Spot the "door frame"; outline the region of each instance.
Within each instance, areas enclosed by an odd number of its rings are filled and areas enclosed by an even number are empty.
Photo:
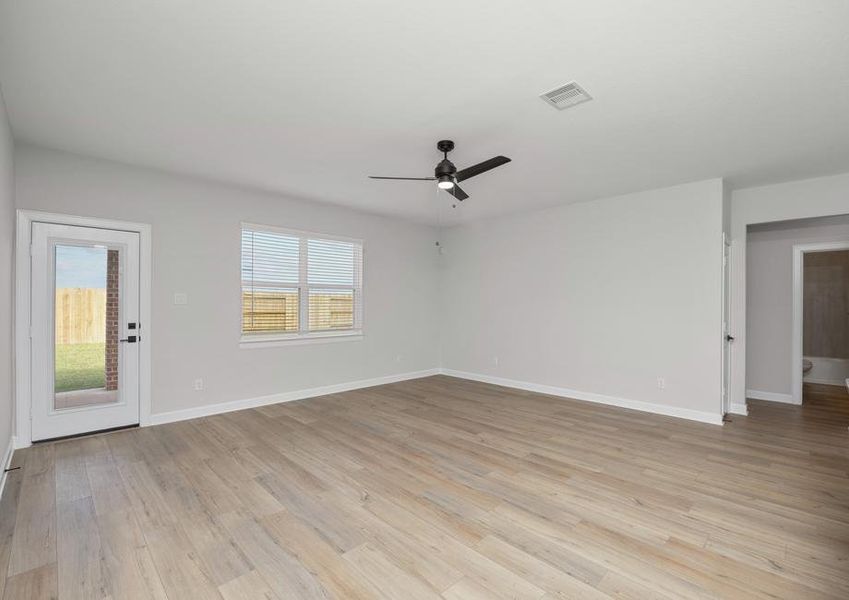
[[[149,425],[151,421],[151,338],[153,328],[151,307],[152,273],[151,224],[70,215],[23,209],[18,209],[15,248],[15,427],[14,448],[25,448],[32,444],[31,412],[32,400],[31,371],[32,367],[30,330],[31,316],[31,260],[32,226],[33,222],[117,230],[139,233],[139,319],[144,329],[144,343],[139,345],[139,417],[141,426]]]
[[[804,257],[806,253],[849,250],[849,241],[793,244],[793,286],[792,349],[791,353],[792,393],[793,404],[801,405],[803,400],[803,375],[802,371],[803,349],[804,295]]]
[[[731,334],[730,318],[732,309],[731,303],[732,299],[733,274],[732,265],[732,248],[731,241],[724,231],[722,237],[723,242],[721,296],[722,300],[722,309],[721,356],[722,360],[721,375],[721,414],[724,416],[733,412],[732,408],[731,397],[733,363],[732,356],[732,345],[735,338],[728,339]]]

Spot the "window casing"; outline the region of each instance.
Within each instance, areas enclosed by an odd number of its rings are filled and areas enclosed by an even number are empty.
[[[244,223],[241,230],[241,343],[246,344],[329,338],[354,338],[362,335],[362,241],[352,239]]]

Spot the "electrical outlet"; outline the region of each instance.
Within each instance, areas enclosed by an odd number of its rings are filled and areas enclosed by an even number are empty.
[[[204,388],[204,384],[203,379],[198,378],[194,380],[193,385],[193,389],[196,391],[202,391]]]
[[[397,363],[401,363],[402,361],[402,354],[401,356],[400,354],[395,357],[395,362]]]
[[[663,390],[665,390],[665,378],[661,377],[657,377],[657,385],[658,389]]]
[[[494,366],[498,366],[499,364],[499,358],[498,356],[494,356],[493,359],[493,364]]]
[[[186,293],[181,293],[179,292],[174,294],[173,301],[175,305],[188,305],[188,298]]]

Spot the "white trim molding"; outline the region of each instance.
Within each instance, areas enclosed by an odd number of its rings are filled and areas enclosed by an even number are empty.
[[[33,222],[99,228],[139,233],[139,291],[140,295],[139,320],[142,325],[144,342],[139,347],[139,422],[141,426],[150,424],[151,402],[151,346],[153,330],[151,302],[152,298],[152,229],[149,224],[18,209],[15,248],[15,363],[15,417],[15,448],[24,448],[31,445],[31,350],[30,346],[31,286],[31,269],[30,250]]]
[[[803,376],[803,383],[808,383],[839,386],[844,387],[846,378],[849,374],[849,359],[843,358],[804,356],[803,358],[810,361],[812,365],[811,371]]]
[[[260,336],[241,335],[239,347],[245,349],[275,347],[283,347],[291,345],[303,345],[321,343],[332,343],[358,341],[362,341],[364,337],[361,331],[347,330],[341,332],[336,331],[304,334]]]
[[[758,390],[747,389],[746,394],[747,398],[758,400],[762,400],[797,405],[801,404],[801,398],[798,402],[793,394],[771,392]],[[801,364],[800,366],[800,373],[801,371]]]
[[[731,403],[729,413],[742,416],[748,416],[748,409],[747,404],[743,403]]]
[[[439,370],[444,375],[539,393],[612,406],[717,425],[723,425],[723,417],[719,411],[715,413],[682,408],[648,402],[616,397],[564,388],[509,379],[482,374],[446,369]]]
[[[432,376],[440,373],[440,368],[431,369],[385,376],[287,392],[227,402],[206,405],[169,412],[152,414],[148,425],[156,425],[180,421],[269,405],[294,401],[404,381]]]
[[[803,394],[803,374],[802,370],[803,350],[803,336],[804,314],[803,306],[804,298],[804,254],[812,252],[819,252],[849,250],[849,241],[839,241],[835,242],[826,242],[799,244],[793,245],[793,269],[792,278],[793,290],[792,303],[793,307],[792,318],[792,347],[791,358],[792,390],[793,404],[802,404]]]
[[[618,407],[716,425],[723,425],[722,415],[718,414],[596,394],[574,390],[442,368],[423,370],[298,390],[245,399],[206,405],[162,413],[153,413],[146,425],[157,425],[216,415],[225,413],[300,400],[433,376],[439,374],[555,396]],[[741,408],[735,404],[731,407],[734,414],[747,414],[745,403]]]
[[[844,379],[831,379],[811,377],[807,377],[802,380],[806,383],[824,385],[828,385],[842,387],[846,384]]]
[[[2,495],[4,491],[8,474],[6,470],[10,467],[11,462],[16,445],[15,436],[10,436],[9,443],[2,458],[2,467],[3,471],[0,475],[0,500],[2,500]]]

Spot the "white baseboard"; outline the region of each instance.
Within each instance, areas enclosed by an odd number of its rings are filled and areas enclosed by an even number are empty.
[[[746,389],[746,398],[791,404],[800,404],[796,402],[791,394],[779,393],[757,390]]]
[[[748,409],[746,403],[732,403],[730,407],[729,412],[732,414],[746,416],[748,415]]]
[[[433,368],[424,370],[299,390],[166,412],[152,414],[147,425],[158,425],[280,403],[288,402],[326,395],[432,376],[440,374],[534,392],[668,416],[717,425],[723,425],[722,416],[718,414],[622,398],[552,386],[538,384],[449,369]],[[746,414],[744,405],[732,405],[732,411],[736,414]],[[736,412],[735,407],[741,407],[742,412]],[[11,453],[6,451],[10,459]]]
[[[534,392],[624,408],[718,425],[723,425],[722,415],[718,413],[713,413],[609,396],[593,393],[509,379],[474,373],[445,369],[441,369],[441,373],[445,375]]]
[[[841,379],[821,379],[816,377],[812,378],[805,377],[803,380],[804,383],[808,383],[828,385],[843,387],[846,385],[845,380]]]
[[[180,421],[235,411],[337,393],[431,376],[439,374],[441,369],[435,368],[426,370],[411,372],[324,386],[228,402],[207,405],[169,412],[152,414],[148,425],[155,425]]]
[[[5,488],[8,473],[5,470],[9,468],[15,448],[15,443],[14,436],[11,436],[9,442],[2,459],[2,467],[3,471],[0,477],[0,499],[2,499],[2,495]]]
[[[838,386],[842,387],[846,385],[846,379],[849,378],[849,359],[828,357],[808,356],[803,357],[811,362],[812,368],[808,373],[803,375],[803,382],[808,383],[830,385]]]

